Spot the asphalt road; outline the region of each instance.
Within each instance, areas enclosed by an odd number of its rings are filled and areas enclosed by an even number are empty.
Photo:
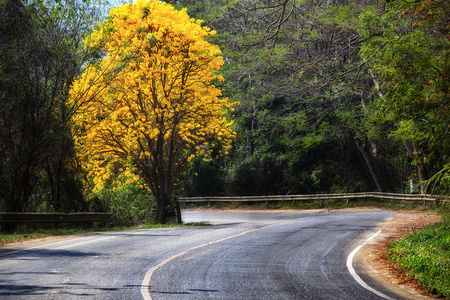
[[[200,211],[183,211],[184,222],[207,222],[214,226],[149,229],[91,234],[66,240],[31,246],[27,244],[0,248],[0,299],[144,299],[287,299],[403,299],[388,287],[379,284],[371,279],[359,263],[357,254],[351,263],[357,274],[373,291],[361,285],[350,273],[347,260],[352,251],[375,233],[377,224],[393,216],[393,212],[379,210],[355,211]]]

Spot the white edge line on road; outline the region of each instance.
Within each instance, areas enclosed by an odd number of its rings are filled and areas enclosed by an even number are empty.
[[[150,283],[153,273],[159,268],[163,266],[173,260],[188,253],[188,252],[199,248],[217,243],[230,239],[247,234],[248,233],[267,228],[275,226],[276,225],[267,226],[250,230],[231,236],[197,246],[191,248],[187,250],[177,254],[163,261],[157,265],[148,270],[142,282],[141,287],[141,293],[144,299],[145,300],[152,300],[150,293],[149,286],[150,288]]]
[[[379,234],[382,232],[378,231],[355,249],[351,252],[347,259],[347,267],[349,271],[352,276],[361,286],[375,294],[385,299],[390,300],[396,300],[378,291],[371,287],[365,282],[360,278],[353,267],[353,259],[356,254],[362,247],[365,244],[374,238]]]

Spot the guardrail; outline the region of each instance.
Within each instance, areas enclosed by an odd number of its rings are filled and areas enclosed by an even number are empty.
[[[31,223],[52,223],[75,222],[80,222],[82,227],[84,222],[105,222],[107,229],[109,224],[112,220],[112,213],[22,213],[4,212],[0,212],[0,224],[5,224],[20,223],[24,224]]]
[[[444,201],[448,201],[448,197],[444,196],[435,196],[419,194],[400,194],[392,193],[370,192],[364,193],[356,193],[334,194],[321,194],[299,195],[282,195],[260,196],[229,196],[207,197],[185,197],[177,199],[178,202],[184,204],[188,203],[221,202],[258,202],[281,201],[308,201],[319,200],[323,200],[346,199],[348,204],[349,199],[362,199],[366,198],[391,199],[405,201],[424,201],[424,205],[428,201],[434,201],[439,200]]]

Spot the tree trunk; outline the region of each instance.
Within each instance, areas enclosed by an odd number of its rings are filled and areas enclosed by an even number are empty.
[[[355,142],[356,145],[363,158],[366,165],[369,171],[373,184],[374,183],[377,192],[381,192],[384,190],[383,188],[380,180],[374,166],[373,165],[370,156],[364,148],[363,144],[360,140],[356,139]]]
[[[254,151],[254,145],[253,141],[252,132],[247,130],[246,133],[247,140],[246,153],[246,158],[250,158],[253,155]]]
[[[414,140],[413,145],[415,156],[416,161],[420,162],[418,165],[418,169],[419,181],[425,181],[427,178],[427,176],[424,164],[423,165],[423,160],[420,158],[419,153],[421,153],[421,149],[420,145],[416,142]],[[422,192],[423,194],[423,191]]]
[[[159,203],[159,218],[158,222],[161,224],[165,224],[166,222],[166,217],[167,213],[166,208],[166,200],[160,199]]]
[[[417,168],[417,173],[419,181],[420,182],[427,180],[427,176],[424,164],[423,165],[423,160],[420,158],[419,153],[421,152],[421,148],[419,144],[415,141],[412,141],[412,146],[410,146],[405,142],[404,144],[408,154],[412,156],[416,162]],[[424,194],[423,186],[421,184],[420,189],[420,194]]]
[[[245,122],[246,142],[247,140],[246,147],[246,158],[250,158],[253,155],[254,151],[254,138],[253,138],[255,126],[255,120],[253,116],[251,116],[246,118]]]

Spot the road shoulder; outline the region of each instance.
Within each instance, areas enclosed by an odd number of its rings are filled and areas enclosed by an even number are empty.
[[[403,237],[413,230],[418,230],[424,226],[438,222],[441,218],[442,214],[436,213],[413,211],[407,211],[402,210],[395,211],[396,215],[380,224],[378,229],[383,232],[368,243],[364,245],[358,253],[358,258],[365,267],[368,274],[376,280],[386,285],[391,287],[398,293],[409,299],[438,299],[413,281],[407,278],[399,272],[395,270],[394,266],[387,260],[387,245],[393,241]]]

